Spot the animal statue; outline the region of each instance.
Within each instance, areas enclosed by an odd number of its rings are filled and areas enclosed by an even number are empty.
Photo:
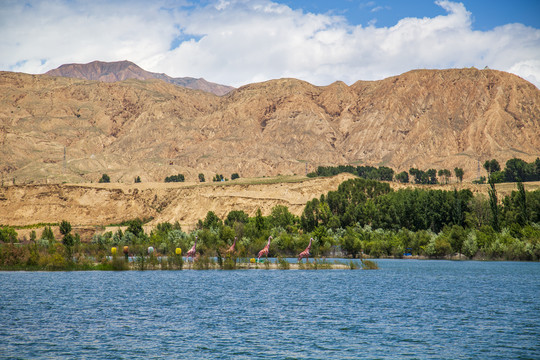
[[[189,257],[191,257],[193,262],[193,257],[195,256],[196,252],[196,248],[198,237],[197,235],[195,238],[195,242],[191,249],[186,253],[186,261],[188,261]]]
[[[308,259],[310,255],[310,251],[313,239],[314,238],[310,238],[309,244],[308,244],[307,248],[298,255],[298,262],[300,262],[302,258],[306,258],[306,262],[308,262]]]
[[[237,237],[235,237],[234,240],[233,244],[230,246],[228,250],[226,250],[226,254],[233,254],[235,250],[235,248]]]
[[[273,238],[271,237],[273,236],[269,236],[267,244],[258,254],[257,262],[258,262],[261,256],[266,255],[264,256],[268,257],[270,243]]]

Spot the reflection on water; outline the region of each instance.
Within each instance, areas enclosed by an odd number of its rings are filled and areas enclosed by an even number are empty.
[[[380,271],[329,270],[303,271],[252,270],[228,271],[62,272],[0,272],[0,358],[172,358],[239,359],[255,358],[274,359],[419,358],[539,358],[540,320],[540,263],[379,260]]]

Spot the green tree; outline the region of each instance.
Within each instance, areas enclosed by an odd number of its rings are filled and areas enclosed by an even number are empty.
[[[212,211],[208,211],[206,217],[202,223],[203,229],[213,229],[211,228],[217,229],[222,228],[223,224],[222,220]]]
[[[527,205],[526,192],[524,188],[523,184],[520,180],[517,184],[518,192],[516,198],[516,202],[518,213],[517,222],[522,226],[526,225],[528,223],[529,215],[528,217]]]
[[[237,179],[240,178],[239,174],[237,173],[233,173],[231,176],[231,180]]]
[[[99,180],[98,182],[101,183],[110,183],[110,177],[106,174],[102,174],[102,176]]]
[[[238,210],[234,210],[228,213],[226,220],[225,218],[225,225],[232,227],[233,227],[235,223],[240,223],[244,224],[248,223],[249,219],[249,217],[244,211]]]
[[[266,228],[265,224],[265,220],[263,216],[260,208],[258,208],[256,212],[255,221],[255,225],[257,230],[260,231],[265,229]]]
[[[182,174],[176,174],[178,175],[173,175],[166,177],[164,181],[167,183],[170,182],[184,182],[185,180],[185,176]]]
[[[490,184],[490,189],[488,190],[490,206],[492,217],[491,221],[493,229],[497,232],[500,231],[499,218],[499,212],[497,195],[495,185],[495,184],[490,176],[489,186]]]
[[[65,248],[66,254],[66,258],[68,262],[72,262],[72,250],[75,243],[75,239],[71,233],[72,228],[70,223],[68,221],[64,220],[60,223],[60,224],[59,228],[60,232],[63,236],[62,242]]]
[[[0,227],[0,242],[9,243],[16,243],[18,240],[18,235],[14,228],[13,228],[9,226],[2,226],[4,227]]]
[[[141,179],[140,176],[137,176],[134,181],[136,183],[141,183]]]
[[[281,205],[277,205],[272,208],[271,213],[269,217],[270,222],[273,227],[277,227],[279,226],[285,229],[290,225],[293,225],[294,221],[294,215],[290,212],[286,206]]]
[[[464,171],[462,168],[456,167],[454,170],[455,175],[457,179],[461,182],[463,181]]]
[[[199,178],[199,182],[205,182],[205,177],[203,173],[199,173],[198,178]]]
[[[486,161],[483,166],[486,170],[488,173],[488,175],[490,175],[494,172],[500,171],[501,170],[500,165],[496,159],[491,159],[493,160],[486,160]]]
[[[50,226],[46,226],[43,231],[41,237],[41,239],[46,240],[51,244],[55,242],[55,238],[52,230]]]
[[[142,226],[143,224],[142,220],[138,219],[135,219],[128,222],[128,227],[125,232],[129,232],[137,237],[144,234],[144,231]]]
[[[435,169],[430,169],[426,171],[426,172],[428,179],[428,184],[436,184],[438,183],[437,178],[437,173]]]
[[[451,174],[450,170],[446,169],[442,169],[438,171],[438,176],[442,178],[443,179],[445,184],[448,184],[448,181],[451,175]]]
[[[62,220],[59,227],[60,233],[65,236],[71,232],[72,228],[71,224],[67,221],[66,220]]]
[[[527,181],[526,174],[526,167],[527,163],[521,159],[514,158],[506,161],[506,167],[504,171],[506,181],[508,182]]]
[[[401,171],[403,172],[399,173],[395,176],[396,180],[402,183],[408,183],[409,181],[409,174],[405,171]]]

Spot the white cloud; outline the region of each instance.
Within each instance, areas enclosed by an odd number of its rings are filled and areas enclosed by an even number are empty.
[[[236,86],[252,82],[283,77],[296,77],[322,86],[337,80],[353,83],[358,80],[372,80],[398,74],[415,68],[486,67],[512,72],[540,86],[540,30],[517,24],[510,24],[487,31],[472,31],[471,14],[460,2],[436,1],[448,14],[431,18],[404,18],[393,27],[378,27],[373,23],[366,27],[350,25],[344,17],[308,13],[266,0],[219,0],[204,6],[179,6],[178,2],[166,0],[162,2],[83,2],[58,0],[54,2],[31,1],[32,8],[16,1],[9,2],[0,9],[0,69],[40,73],[68,62],[86,62],[98,59],[107,61],[130,59],[149,71],[164,72],[172,76],[187,76],[204,77],[208,80]],[[187,39],[172,50],[170,45],[179,36]]]

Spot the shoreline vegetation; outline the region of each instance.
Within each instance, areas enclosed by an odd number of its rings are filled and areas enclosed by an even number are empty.
[[[268,256],[277,258],[275,263],[257,264],[258,268],[292,269],[299,268],[352,268],[358,264],[363,268],[371,266],[368,259],[387,258],[466,259],[536,261],[540,260],[540,189],[526,192],[522,182],[516,182],[516,190],[499,200],[495,183],[490,177],[488,196],[465,189],[451,191],[426,188],[403,188],[395,190],[387,183],[361,178],[355,178],[342,182],[336,191],[331,191],[307,202],[301,216],[293,215],[285,205],[275,205],[268,216],[263,216],[260,208],[252,218],[240,210],[230,211],[224,220],[210,210],[204,219],[199,220],[195,230],[184,232],[179,223],[159,223],[147,233],[142,226],[150,219],[137,219],[117,224],[124,227],[117,230],[94,235],[90,242],[83,242],[67,221],[46,224],[40,236],[33,230],[21,239],[13,226],[0,226],[0,270],[81,270],[176,269],[187,268],[182,257],[198,238],[195,259],[189,268],[211,269],[254,268],[251,259],[265,246],[267,238],[272,237]],[[285,257],[295,257],[307,247],[310,238],[314,239],[310,255],[311,265],[288,264]],[[341,264],[328,263],[325,258],[363,259]],[[224,256],[236,237],[238,240],[233,256]],[[113,249],[123,249],[131,261],[111,253]],[[61,236],[56,239],[51,226],[58,226]]]

